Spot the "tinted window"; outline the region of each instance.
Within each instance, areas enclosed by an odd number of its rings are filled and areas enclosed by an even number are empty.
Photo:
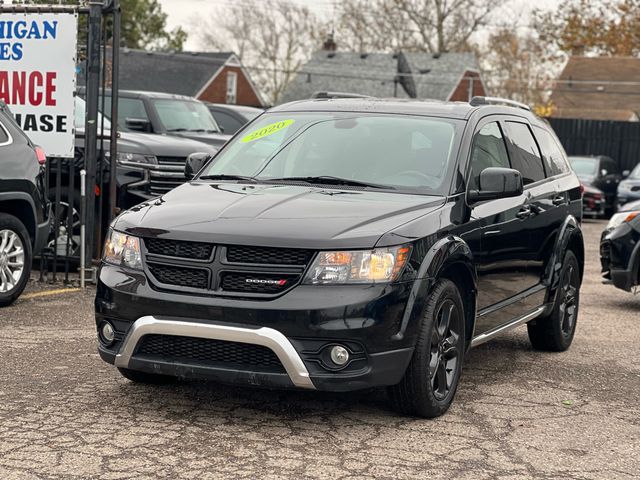
[[[149,119],[144,103],[141,99],[119,97],[118,102],[118,127],[125,129],[126,127],[126,119],[136,119],[149,121]],[[110,121],[111,105],[111,96],[105,96],[104,101],[104,114]],[[102,108],[102,101],[99,102],[99,107]]]
[[[3,144],[7,142],[9,138],[7,131],[3,124],[0,124],[0,144]]]
[[[565,155],[557,140],[553,136],[552,134],[543,128],[535,127],[535,131],[543,156],[545,167],[550,176],[561,174],[569,171],[569,167],[566,161]]]
[[[357,113],[275,113],[262,115],[242,134],[230,141],[203,174],[216,175],[222,174],[252,176],[259,180],[282,179],[293,177],[329,176],[392,187],[399,189],[408,188],[432,191],[444,189],[443,182],[449,170],[449,162],[457,143],[457,122],[449,120],[390,115],[372,115]]]
[[[224,133],[229,134],[233,134],[237,132],[243,125],[243,124],[234,117],[225,112],[217,111],[210,111],[219,125],[224,129]]]
[[[470,189],[478,189],[479,185],[479,177],[482,170],[491,167],[499,167],[510,168],[510,164],[504,139],[500,128],[497,122],[493,122],[486,125],[479,131],[475,138],[473,148],[471,160],[471,174],[469,183]]]
[[[528,125],[516,122],[506,122],[507,134],[515,150],[515,154],[512,160],[512,166],[521,172],[523,179],[525,185],[544,179],[545,175],[543,166],[539,150],[534,138]]]

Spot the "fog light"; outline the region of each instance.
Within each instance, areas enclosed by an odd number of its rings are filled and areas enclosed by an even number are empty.
[[[104,322],[101,328],[101,334],[103,339],[107,344],[111,344],[115,339],[115,332],[113,326],[108,322]]]
[[[333,346],[330,351],[330,357],[332,362],[339,366],[344,366],[348,362],[349,358],[349,354],[348,350],[341,346]]]

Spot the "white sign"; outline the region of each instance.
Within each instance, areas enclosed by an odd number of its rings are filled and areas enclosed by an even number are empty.
[[[76,72],[77,15],[64,13],[1,13],[0,18],[0,99],[9,105],[18,123],[33,142],[43,148],[49,157],[74,157],[74,100]]]

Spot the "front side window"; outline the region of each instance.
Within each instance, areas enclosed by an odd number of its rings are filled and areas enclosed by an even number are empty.
[[[479,189],[480,185],[479,178],[482,171],[487,168],[496,167],[510,168],[509,158],[504,140],[499,124],[495,121],[484,126],[476,135],[473,146],[471,160],[471,171],[469,185],[470,189]]]
[[[240,175],[266,181],[331,177],[396,189],[415,189],[433,192],[446,190],[445,180],[456,149],[458,136],[463,124],[459,121],[419,117],[350,113],[285,113],[263,114],[239,136],[233,139],[204,171],[202,177],[221,175]]]
[[[544,159],[546,168],[549,173],[549,176],[558,175],[569,171],[569,167],[566,162],[566,157],[562,149],[554,137],[549,132],[544,129],[539,127],[535,127],[536,134]]]
[[[152,101],[159,119],[165,129],[169,132],[191,131],[192,132],[219,132],[219,128],[206,105],[199,102],[168,99],[161,99]]]
[[[513,169],[514,168],[521,172],[524,185],[530,184],[545,179],[545,174],[539,149],[528,125],[524,123],[505,121],[508,136],[515,150],[515,154],[512,160]]]

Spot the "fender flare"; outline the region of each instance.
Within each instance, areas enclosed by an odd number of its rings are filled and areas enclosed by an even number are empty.
[[[394,340],[404,339],[411,322],[421,315],[427,298],[431,291],[436,280],[446,268],[454,264],[461,264],[468,270],[472,280],[474,297],[477,291],[477,275],[471,250],[466,242],[460,237],[453,235],[449,235],[435,242],[428,250],[422,262],[414,281],[398,332],[393,336]],[[473,318],[475,319],[475,300]]]
[[[584,254],[584,240],[579,221],[574,216],[569,215],[565,220],[560,230],[554,249],[547,265],[544,277],[544,284],[548,285],[548,302],[554,301],[560,278],[560,274],[564,260],[568,245],[576,237],[582,246],[582,254]],[[584,260],[580,267],[581,281],[584,274]]]

